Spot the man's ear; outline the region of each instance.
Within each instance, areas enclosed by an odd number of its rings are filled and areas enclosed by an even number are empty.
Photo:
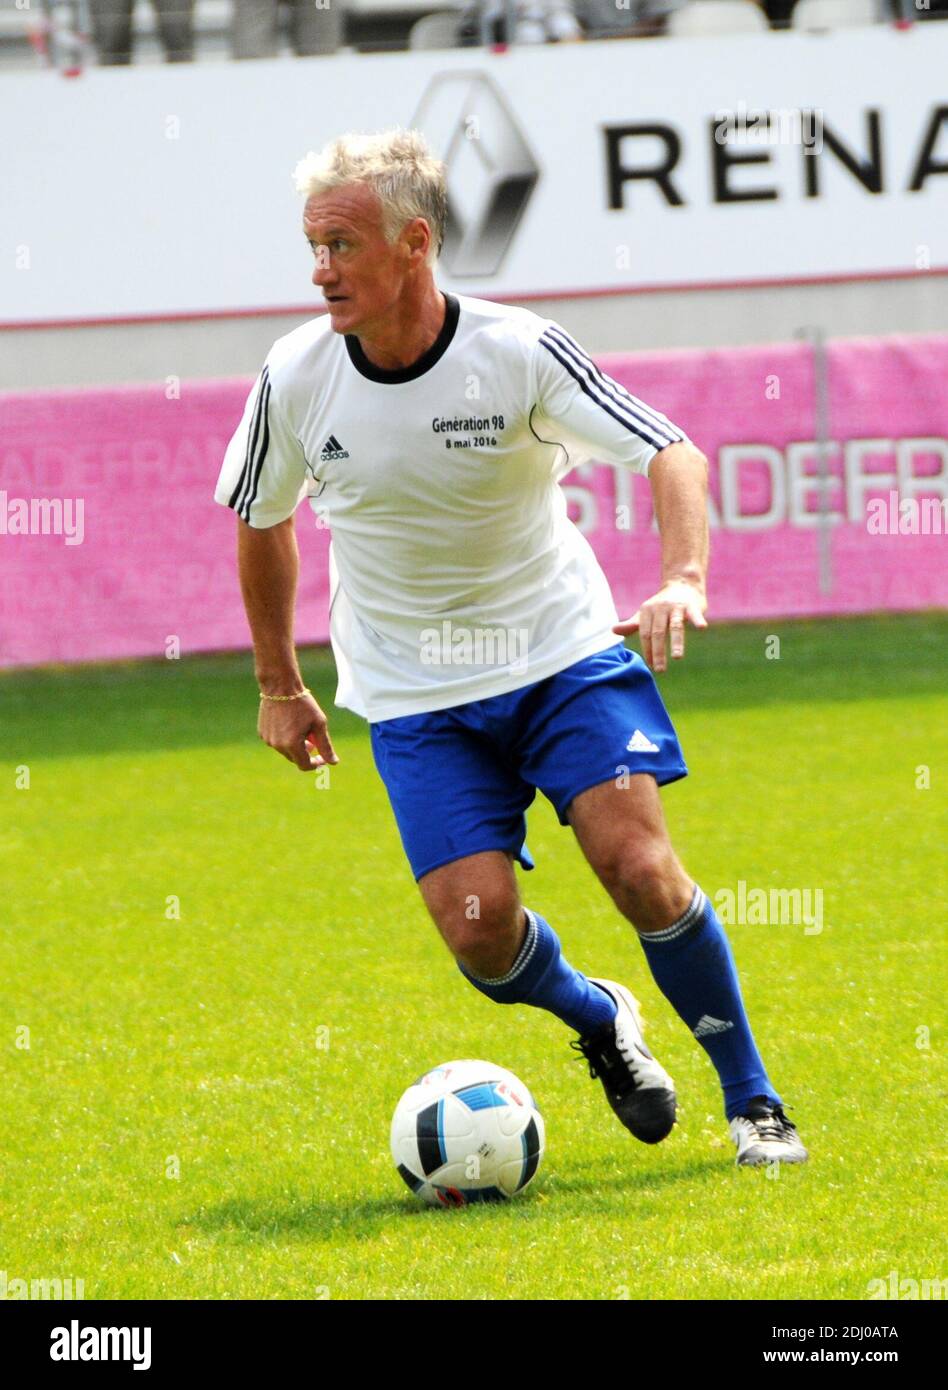
[[[430,230],[425,219],[418,217],[408,224],[407,233],[407,240],[412,256],[419,252],[421,262],[426,259],[431,239]]]

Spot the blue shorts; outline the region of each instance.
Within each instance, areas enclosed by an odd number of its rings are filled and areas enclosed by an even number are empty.
[[[526,844],[526,812],[539,789],[551,801],[562,825],[568,825],[567,810],[577,794],[622,774],[649,773],[660,786],[688,775],[681,748],[653,677],[644,660],[620,642],[545,679],[510,692],[432,712],[399,717],[370,724],[373,755],[391,802],[407,857],[416,881],[442,864],[486,850],[510,852],[526,870],[535,866]]]

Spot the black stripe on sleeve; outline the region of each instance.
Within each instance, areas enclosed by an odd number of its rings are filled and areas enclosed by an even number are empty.
[[[539,341],[560,363],[587,396],[617,421],[652,447],[660,449],[682,437],[669,422],[654,422],[646,416],[656,414],[612,379],[602,374],[588,356],[564,334],[565,342],[561,342],[551,330],[545,330]]]
[[[262,398],[260,423],[261,427],[260,441],[254,457],[252,476],[248,493],[241,505],[240,513],[249,525],[251,509],[256,499],[261,475],[268,448],[270,434],[268,412],[271,387],[268,379]]]
[[[265,398],[268,393],[269,379],[268,367],[264,366],[261,375],[260,384],[249,428],[244,463],[236,485],[227,504],[243,517],[243,498],[251,478],[260,430],[261,415],[265,408]]]
[[[570,354],[578,365],[584,368],[591,377],[618,402],[627,406],[646,426],[652,424],[658,430],[668,434],[668,442],[675,442],[683,437],[668,418],[631,393],[620,383],[603,372],[579,344],[557,324],[549,331]]]

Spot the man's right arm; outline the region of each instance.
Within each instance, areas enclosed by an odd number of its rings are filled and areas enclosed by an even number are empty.
[[[238,518],[238,566],[241,590],[254,645],[255,669],[261,691],[274,696],[292,695],[303,688],[293,637],[295,601],[299,568],[299,561],[293,516],[276,525],[266,528],[255,528]]]
[[[238,517],[238,568],[243,599],[254,644],[255,670],[262,695],[290,697],[305,689],[296,656],[293,632],[299,560],[293,516],[269,528],[253,528]],[[339,760],[329,739],[327,718],[311,695],[303,695],[298,699],[260,699],[258,736],[305,772]],[[313,745],[316,755],[312,757],[309,745]]]
[[[293,641],[294,613],[299,564],[293,516],[306,491],[307,466],[303,448],[280,403],[280,397],[271,380],[270,355],[247,396],[242,418],[226,449],[214,496],[217,502],[232,509],[238,516],[238,570],[246,612],[253,639],[256,670],[262,694],[276,697],[293,697],[304,690]],[[261,699],[257,728],[260,737],[303,771],[338,761],[328,737],[326,716],[310,695],[295,699]]]

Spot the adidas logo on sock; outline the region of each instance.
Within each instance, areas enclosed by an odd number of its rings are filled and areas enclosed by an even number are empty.
[[[733,1022],[716,1019],[706,1014],[702,1016],[694,1030],[693,1034],[696,1038],[724,1032],[734,1027]]]
[[[344,459],[350,457],[349,453],[344,449],[334,435],[330,435],[320,454],[320,461],[330,461],[338,459]]]
[[[639,729],[636,729],[626,746],[627,751],[638,752],[658,752],[659,750],[657,745],[649,740]]]

